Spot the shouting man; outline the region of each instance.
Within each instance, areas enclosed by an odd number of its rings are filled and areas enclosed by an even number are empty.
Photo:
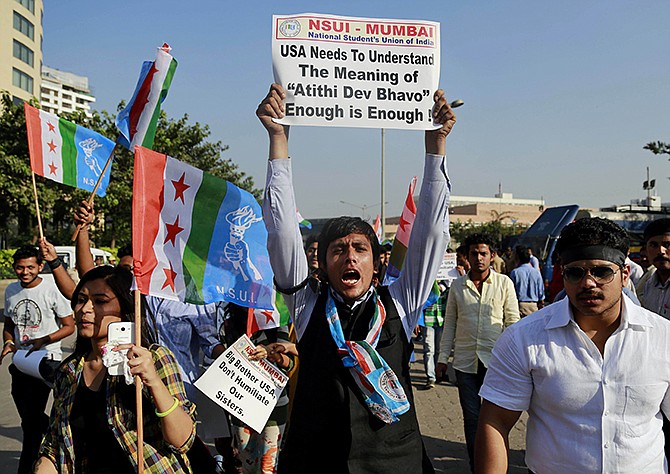
[[[304,257],[296,214],[288,146],[288,127],[275,123],[272,119],[283,117],[285,92],[281,86],[274,84],[256,112],[270,137],[270,158],[264,202],[264,217],[268,231],[268,247],[277,285],[282,291],[296,327],[300,357],[300,372],[286,440],[279,459],[278,472],[296,474],[318,472],[356,473],[434,472],[422,443],[413,403],[409,365],[412,348],[410,338],[428,296],[447,244],[449,183],[446,172],[445,141],[456,119],[441,90],[435,93],[434,121],[443,125],[440,129],[425,133],[426,152],[424,178],[417,213],[402,275],[391,286],[375,288],[372,283],[379,263],[380,247],[372,226],[358,218],[344,217],[329,220],[319,238],[318,263],[325,280],[318,285],[308,283],[308,270]]]

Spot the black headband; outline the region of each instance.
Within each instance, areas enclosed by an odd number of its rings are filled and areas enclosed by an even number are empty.
[[[609,261],[623,267],[625,263],[626,255],[619,250],[611,247],[600,245],[592,245],[590,246],[586,246],[574,247],[566,249],[560,254],[561,260],[561,264],[564,265],[581,260],[602,260]]]

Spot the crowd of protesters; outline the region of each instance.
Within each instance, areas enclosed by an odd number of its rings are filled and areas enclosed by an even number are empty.
[[[388,256],[369,223],[353,216],[330,219],[319,236],[303,242],[297,219],[287,127],[272,120],[283,117],[285,91],[274,83],[256,113],[269,138],[268,176],[262,205],[276,289],[282,294],[293,323],[254,334],[252,359],[267,359],[293,377],[260,434],[201,397],[192,384],[200,373],[201,354],[211,363],[246,330],[247,309],[230,304],[193,307],[146,297],[137,310],[131,292],[133,259],[130,250],[119,254],[119,266],[96,265],[90,253],[89,228],[94,218],[94,206],[84,201],[76,210],[78,283],[72,279],[47,239],[18,250],[13,259],[18,281],[6,291],[3,358],[13,353],[41,354],[39,379],[11,365],[12,395],[20,416],[24,440],[19,473],[115,473],[138,472],[138,431],[143,432],[142,463],[146,472],[343,473],[435,472],[419,430],[410,375],[414,335],[421,326],[427,391],[446,378],[450,361],[455,371],[470,467],[473,472],[507,472],[509,432],[523,411],[528,412],[526,462],[531,472],[667,472],[666,439],[670,431],[665,415],[670,409],[670,295],[670,219],[653,220],[644,231],[645,247],[650,266],[643,272],[628,259],[630,243],[626,231],[608,219],[584,218],[564,228],[553,255],[554,276],[545,289],[537,258],[528,247],[501,248],[483,233],[469,236],[457,250],[457,278],[434,282],[448,243],[448,206],[451,187],[446,164],[446,141],[456,119],[441,89],[434,93],[433,119],[441,128],[425,133],[424,174],[414,228],[400,277],[388,285],[382,284]],[[108,338],[108,324],[141,320],[144,331],[139,342],[118,344]],[[77,329],[74,352],[63,360],[59,342]],[[215,438],[216,457],[202,441],[201,430]],[[111,375],[108,361],[122,360],[123,374]],[[45,264],[51,268],[54,284],[38,276]],[[143,409],[142,430],[138,430],[137,396]],[[52,388],[54,399],[50,417],[44,411]]]

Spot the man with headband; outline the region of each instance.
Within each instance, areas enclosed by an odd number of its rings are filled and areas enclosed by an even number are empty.
[[[480,396],[484,398],[479,421],[476,446],[477,473],[507,472],[508,433],[524,410],[528,412],[526,452],[526,464],[532,473],[595,472],[666,473],[661,413],[670,410],[670,322],[634,304],[621,291],[628,281],[629,269],[624,263],[630,241],[625,230],[607,219],[589,218],[572,223],[563,230],[556,247],[563,265],[563,279],[568,297],[529,316],[507,329],[497,341]]]

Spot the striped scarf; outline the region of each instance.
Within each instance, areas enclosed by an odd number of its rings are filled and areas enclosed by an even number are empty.
[[[367,407],[372,414],[388,424],[394,423],[399,420],[398,416],[408,411],[410,406],[408,399],[396,375],[375,348],[378,342],[386,316],[386,312],[375,291],[373,295],[375,306],[375,312],[370,323],[370,329],[364,341],[349,341],[345,339],[339,315],[332,295],[329,290],[326,305],[326,315],[330,331],[338,349],[338,354],[341,358],[344,366],[348,368],[353,378],[360,389]]]

